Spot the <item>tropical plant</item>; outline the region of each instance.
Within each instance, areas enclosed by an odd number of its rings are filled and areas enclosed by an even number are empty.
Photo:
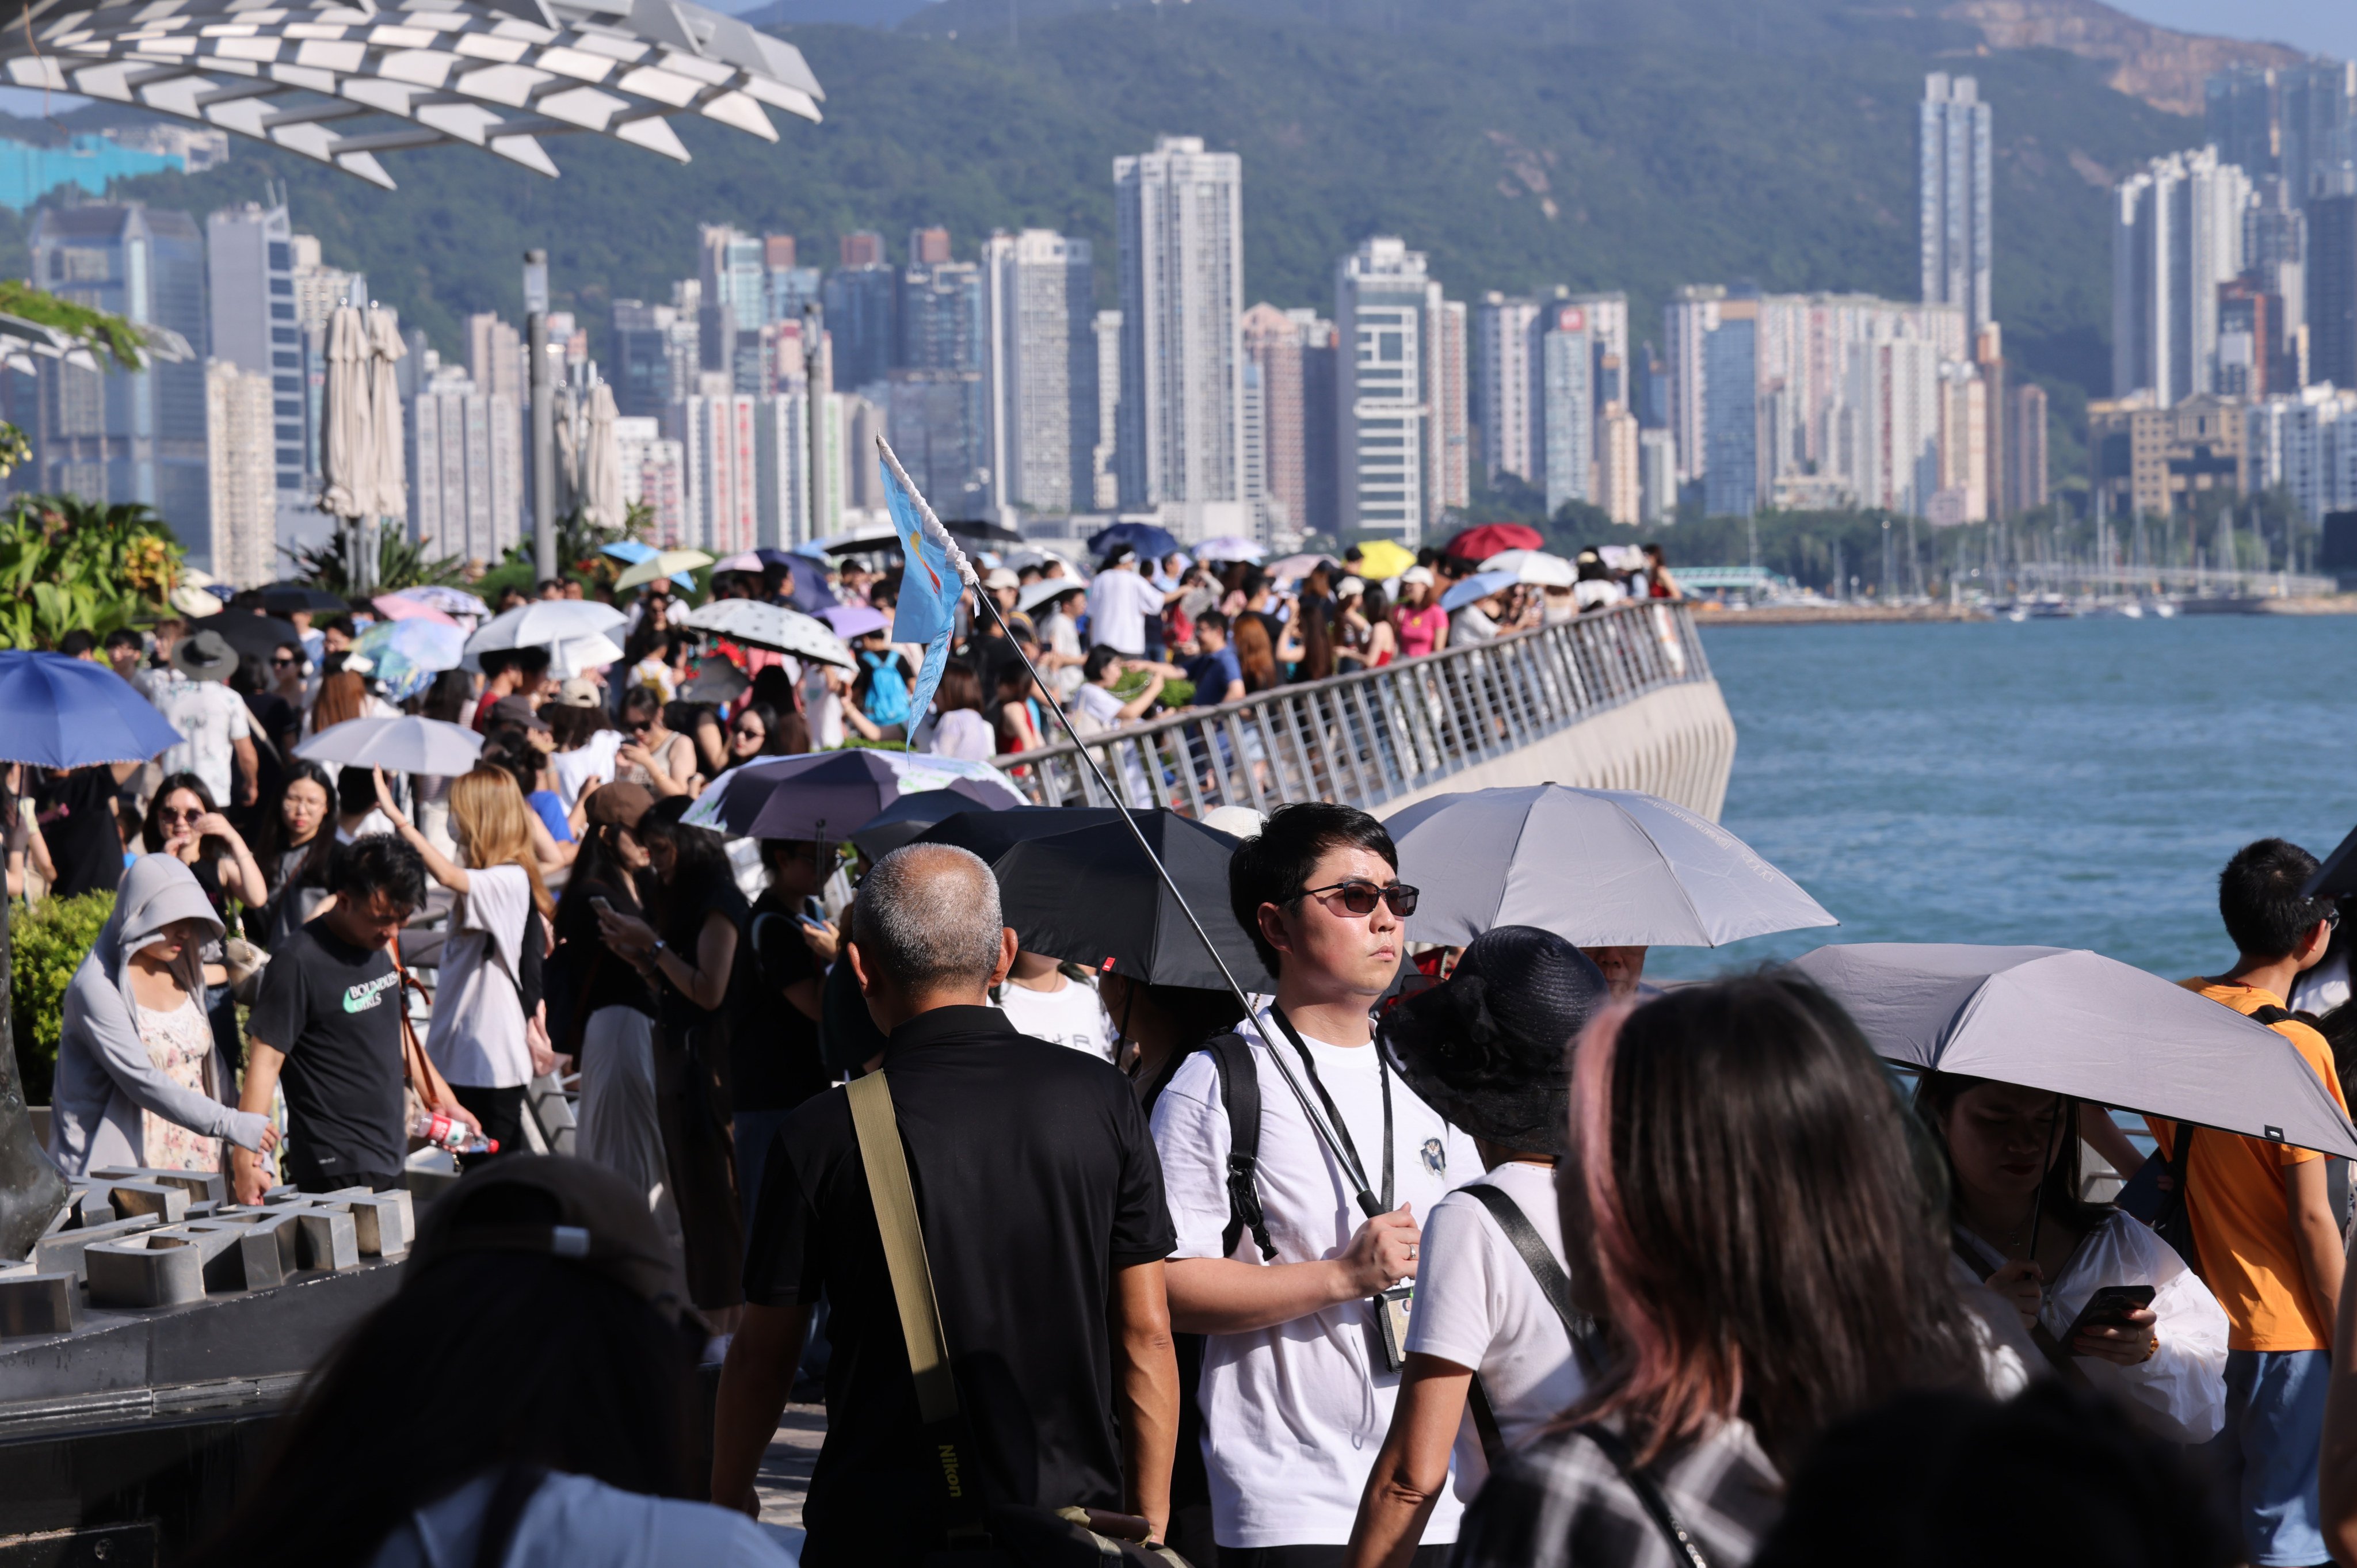
[[[182,551],[169,526],[149,508],[134,502],[105,506],[67,494],[17,497],[0,526],[0,642],[16,649],[51,648],[69,632],[79,629],[98,635],[166,614],[166,598],[180,576]]]
[[[364,588],[357,568],[362,557],[355,529],[339,526],[326,545],[280,548],[288,556],[294,578],[339,596],[387,593],[412,586],[460,584],[466,580],[465,562],[454,557],[429,558],[423,544],[406,538],[397,528],[380,530],[375,575]]]
[[[19,1068],[26,1100],[38,1103],[48,1101],[61,1028],[62,999],[73,975],[95,942],[112,911],[115,896],[111,890],[97,890],[73,897],[10,907],[11,984],[10,1006]]]

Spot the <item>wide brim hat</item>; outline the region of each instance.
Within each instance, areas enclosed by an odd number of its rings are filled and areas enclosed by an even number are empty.
[[[207,629],[181,639],[175,643],[170,659],[171,665],[182,673],[199,681],[225,682],[236,671],[240,661],[238,653],[218,631]]]
[[[1560,1155],[1568,1152],[1569,1046],[1609,1000],[1609,987],[1596,965],[1563,939],[1535,927],[1502,926],[1484,932],[1465,949],[1448,980],[1400,1000],[1381,1020],[1378,1042],[1408,1085],[1447,1121],[1491,1144],[1515,1152]]]

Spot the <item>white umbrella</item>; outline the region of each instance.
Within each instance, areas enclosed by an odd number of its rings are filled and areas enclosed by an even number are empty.
[[[568,680],[592,670],[605,668],[623,658],[623,649],[606,634],[597,633],[584,637],[565,639],[550,645],[552,675],[560,680]]]
[[[1265,558],[1265,549],[1256,542],[1240,536],[1220,536],[1201,542],[1194,547],[1194,556],[1198,561],[1257,564]]]
[[[371,486],[364,516],[406,520],[406,453],[396,362],[407,353],[393,310],[371,306],[365,314],[369,345],[371,454]]]
[[[348,720],[320,732],[295,747],[296,756],[317,763],[355,767],[380,767],[388,770],[436,777],[458,777],[473,769],[484,744],[482,736],[458,725],[412,715],[393,717],[368,717]]]
[[[612,607],[588,600],[546,600],[529,603],[493,618],[474,633],[465,646],[468,656],[489,651],[561,643],[608,632],[626,624],[626,618]]]
[[[2357,1135],[2325,1084],[2288,1040],[2266,1026],[2155,975],[2085,950],[1942,944],[1881,943],[1821,947],[1786,967],[1842,1004],[1878,1055],[1910,1067],[2000,1080],[2118,1108],[2339,1155],[2357,1155]]]
[[[366,516],[375,486],[371,437],[370,351],[367,330],[361,310],[348,305],[336,306],[329,319],[327,353],[328,368],[324,392],[321,510],[339,518],[355,519]]]
[[[1547,929],[1578,946],[1659,945],[1713,946],[1762,934],[1838,923],[1805,892],[1727,830],[1673,803],[1641,792],[1541,785],[1445,794],[1408,806],[1385,821],[1399,854],[1400,879],[1421,889],[1420,906],[1406,927],[1410,940],[1461,945],[1497,925],[1527,925]]]
[[[619,444],[615,426],[619,413],[611,387],[601,381],[590,391],[585,439],[581,456],[582,474],[577,494],[585,520],[597,527],[619,528],[628,511],[623,499]]]
[[[823,622],[797,611],[755,600],[734,598],[716,600],[673,618],[671,625],[701,630],[797,657],[856,670],[856,664],[845,642]]]
[[[1498,553],[1481,563],[1482,573],[1512,573],[1516,582],[1544,586],[1570,587],[1577,582],[1577,570],[1572,563],[1559,556],[1541,551],[1517,549]]]
[[[712,564],[713,558],[702,551],[690,549],[662,550],[640,560],[618,576],[614,585],[618,592],[650,583],[661,578],[695,570]]]
[[[395,591],[390,596],[414,602],[453,617],[470,616],[479,618],[490,616],[490,607],[477,596],[456,587],[445,585],[424,585]]]

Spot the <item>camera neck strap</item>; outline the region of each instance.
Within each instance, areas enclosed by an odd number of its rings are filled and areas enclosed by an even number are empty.
[[[1388,1069],[1380,1046],[1371,1039],[1367,1047],[1376,1055],[1383,1115],[1380,1204],[1370,1190],[1366,1164],[1359,1154],[1348,1126],[1322,1079],[1306,1041],[1280,1007],[1272,1002],[1268,1013],[1297,1054],[1338,1142],[1348,1177],[1358,1185],[1357,1200],[1369,1218],[1391,1211],[1394,1206],[1394,1116]]]

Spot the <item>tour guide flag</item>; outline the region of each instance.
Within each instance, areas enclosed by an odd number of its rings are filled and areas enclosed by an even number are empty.
[[[923,644],[925,658],[911,692],[909,730],[925,717],[943,671],[963,592],[974,580],[972,566],[908,477],[886,441],[878,436],[879,466],[892,523],[900,540],[905,564],[890,634],[894,642]]]

